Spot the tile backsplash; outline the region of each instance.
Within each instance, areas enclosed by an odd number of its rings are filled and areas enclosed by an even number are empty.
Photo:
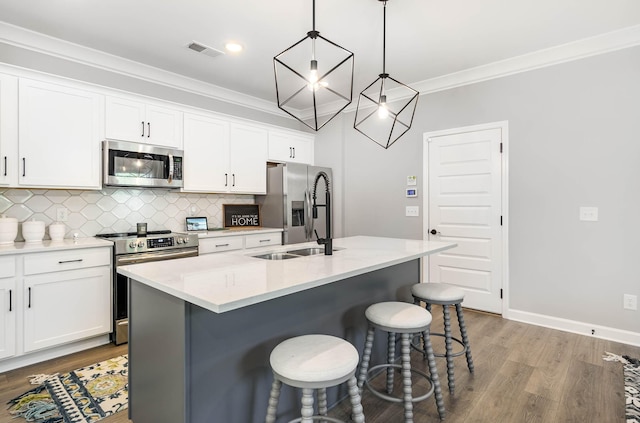
[[[67,229],[66,238],[71,238],[75,233],[80,237],[91,237],[99,233],[135,231],[137,222],[147,222],[149,230],[168,229],[174,231],[185,231],[185,216],[208,216],[210,227],[221,227],[223,223],[222,209],[223,204],[253,204],[255,198],[251,195],[213,194],[196,194],[157,189],[111,188],[93,191],[26,189],[0,189],[0,214],[16,218],[21,222],[32,219],[44,221],[46,226],[58,220],[59,213],[67,214]],[[17,241],[23,241],[20,224]],[[49,239],[47,229],[45,239]]]

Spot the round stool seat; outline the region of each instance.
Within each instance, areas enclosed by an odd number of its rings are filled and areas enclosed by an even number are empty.
[[[418,306],[412,304],[400,302],[383,302],[370,305],[365,312],[365,316],[369,321],[385,331],[400,333],[411,333],[424,331],[428,328],[432,320],[431,314],[426,310]]]
[[[273,372],[286,384],[299,388],[306,387],[317,388],[337,385],[347,380],[355,373],[359,360],[359,355],[355,347],[349,342],[339,338],[327,335],[314,334],[295,337],[284,341],[275,347],[270,356],[270,362]]]
[[[413,296],[426,300],[430,303],[437,304],[455,304],[463,301],[465,294],[463,290],[454,286],[442,283],[420,283],[412,285],[411,290]]]

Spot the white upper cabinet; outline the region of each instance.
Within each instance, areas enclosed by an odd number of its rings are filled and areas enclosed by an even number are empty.
[[[175,108],[158,103],[138,101],[134,99],[106,96],[106,138],[127,141],[140,142],[172,148],[183,149],[182,124],[183,112]]]
[[[257,126],[242,124],[209,115],[185,114],[184,123],[184,191],[257,194],[266,193],[267,129]]]
[[[257,126],[232,123],[230,127],[230,175],[231,173],[229,192],[239,193],[266,194],[266,170],[268,139],[268,133],[266,129]]]
[[[104,129],[104,97],[99,94],[69,86],[19,78],[19,100],[18,185],[24,187],[57,187],[85,189],[97,189],[101,187],[100,174],[100,143]]]
[[[229,135],[229,122],[211,117],[186,113],[184,117],[184,164],[183,168],[184,186],[183,191],[208,192],[228,192]]]
[[[8,75],[0,74],[0,185],[15,185],[17,182],[17,168],[18,162],[16,153],[18,140],[18,81],[17,77]]]
[[[269,130],[268,155],[268,160],[274,162],[291,162],[309,164],[313,164],[314,159],[313,155],[314,151],[314,139],[312,135],[308,135],[301,133],[288,132],[276,130]]]

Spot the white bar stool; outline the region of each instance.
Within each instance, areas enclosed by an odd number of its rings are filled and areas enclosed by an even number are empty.
[[[441,357],[446,357],[447,367],[448,385],[450,394],[454,394],[455,387],[454,366],[453,358],[465,354],[469,371],[474,374],[474,366],[468,337],[461,304],[464,298],[464,291],[457,287],[443,283],[419,283],[412,285],[411,290],[415,303],[425,302],[427,310],[431,311],[431,304],[438,304],[443,306],[444,326],[445,333],[430,333],[434,336],[443,336],[445,339],[445,354],[437,353],[434,356]],[[462,340],[453,337],[451,333],[451,319],[449,305],[455,305]],[[462,346],[462,350],[455,353],[453,351],[452,342],[456,342]]]
[[[319,420],[338,423],[345,423],[327,416],[327,405],[326,388],[347,382],[352,409],[352,422],[357,423],[365,423],[361,399],[355,376],[359,358],[356,348],[347,341],[333,336],[315,334],[295,337],[282,342],[275,347],[270,356],[270,363],[274,376],[265,423],[272,423],[276,422],[276,412],[282,383],[302,389],[302,398],[301,417],[290,421],[289,423],[298,422],[307,423]],[[318,415],[314,415],[314,404],[313,391],[318,390]]]
[[[365,314],[369,324],[362,362],[358,378],[358,387],[361,391],[364,385],[375,395],[380,398],[392,402],[403,403],[405,412],[405,423],[413,423],[413,402],[425,400],[434,394],[438,411],[441,421],[445,416],[445,409],[436,365],[429,334],[429,329],[432,319],[431,313],[421,307],[412,304],[401,302],[383,302],[369,306],[366,310]],[[424,341],[423,345],[427,357],[430,375],[411,368],[410,358],[411,340],[415,333],[421,333]],[[374,337],[376,329],[388,332],[388,347],[386,363],[369,368]],[[378,391],[370,386],[369,381],[372,371],[387,368],[387,375],[386,394]],[[430,388],[426,394],[413,398],[411,372],[421,376],[429,382]],[[394,372],[395,368],[402,369],[403,387],[403,394],[402,398],[392,396]],[[401,333],[401,365],[395,363],[395,347],[396,333]]]

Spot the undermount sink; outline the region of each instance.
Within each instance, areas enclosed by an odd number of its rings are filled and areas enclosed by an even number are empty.
[[[263,259],[268,260],[282,260],[302,257],[304,256],[308,256],[324,254],[324,247],[308,247],[310,248],[305,248],[287,251],[285,252],[279,252],[265,253],[257,255],[252,255],[251,257]],[[338,251],[343,248],[334,248],[333,251]]]
[[[324,254],[324,248],[322,247],[311,247],[307,248],[299,249],[287,251],[287,253],[296,255],[300,256],[304,256],[317,255]],[[333,248],[333,251],[337,251],[341,249],[339,248]]]
[[[266,254],[255,255],[251,257],[253,257],[268,260],[282,260],[296,258],[300,256],[286,253],[264,253]]]

